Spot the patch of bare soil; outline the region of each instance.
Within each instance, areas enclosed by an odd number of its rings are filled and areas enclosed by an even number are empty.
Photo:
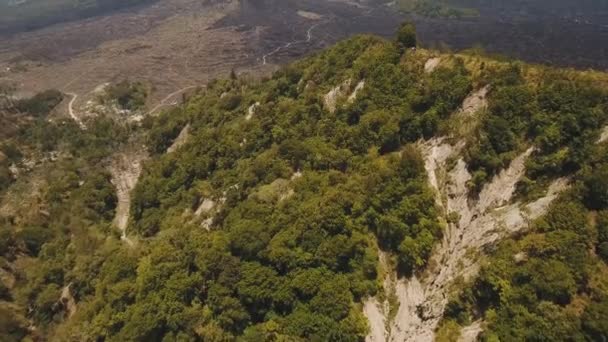
[[[493,178],[482,190],[477,200],[472,201],[467,184],[471,177],[464,160],[460,157],[454,165],[448,161],[458,158],[464,146],[464,142],[449,143],[447,138],[435,138],[420,144],[420,148],[425,158],[425,165],[429,183],[436,192],[436,201],[443,210],[444,217],[457,215],[457,222],[449,222],[442,241],[435,249],[429,263],[429,267],[421,274],[415,275],[408,279],[402,278],[398,279],[394,273],[386,276],[397,279],[393,285],[386,286],[392,282],[385,280],[384,290],[395,296],[399,304],[395,317],[388,317],[388,302],[382,303],[373,298],[365,302],[364,311],[370,321],[371,332],[366,341],[433,341],[434,332],[442,317],[449,298],[454,291],[453,282],[457,279],[469,280],[476,275],[479,266],[477,255],[484,252],[485,248],[518,231],[527,228],[529,222],[544,214],[553,200],[569,185],[567,179],[559,179],[553,182],[544,196],[531,203],[523,203],[512,200],[516,184],[525,173],[525,162],[532,152],[533,148],[527,150],[514,159],[508,167]],[[462,335],[468,340],[474,340],[481,329],[479,325],[466,328]],[[480,105],[462,105],[461,112],[476,111]],[[476,103],[484,102],[476,99]]]
[[[171,146],[167,149],[167,153],[171,153],[175,151],[186,143],[189,137],[190,131],[190,126],[188,123],[180,132],[178,136],[174,141]]]
[[[396,316],[390,327],[389,341],[432,341],[434,337],[434,330],[441,319],[449,297],[453,290],[451,286],[454,280],[461,278],[469,281],[478,271],[478,265],[475,255],[483,251],[485,247],[494,244],[501,239],[527,227],[528,223],[546,212],[550,204],[567,186],[567,180],[559,179],[552,184],[545,196],[529,204],[511,202],[516,182],[523,176],[525,169],[523,165],[530,153],[531,149],[516,158],[509,167],[494,178],[483,190],[479,200],[471,203],[466,184],[471,178],[464,161],[460,158],[455,167],[447,173],[446,181],[436,188],[438,196],[445,199],[445,214],[457,212],[461,219],[456,223],[450,223],[441,244],[435,251],[429,264],[438,266],[410,279],[399,279],[396,290],[400,305]],[[426,165],[436,164],[439,168],[428,170],[429,174],[446,172],[445,162],[435,161]],[[444,149],[436,139],[428,143],[432,149]]]
[[[435,57],[428,59],[425,63],[424,67],[424,71],[427,73],[432,73],[439,65],[441,61],[441,58],[439,57]]]
[[[487,85],[472,93],[464,100],[462,105],[457,114],[460,116],[469,117],[475,114],[479,111],[487,108],[488,104],[487,99],[487,95],[490,90],[490,86]]]
[[[77,309],[77,305],[75,299],[72,294],[70,288],[72,284],[71,283],[62,288],[61,295],[58,304],[62,306],[66,310],[67,318],[71,318],[75,314]]]
[[[153,90],[149,99],[148,108],[162,107],[184,91],[206,83],[211,79],[228,74],[231,69],[249,65],[252,59],[245,47],[251,33],[238,31],[235,27],[211,28],[217,21],[238,8],[236,0],[217,1],[167,0],[155,4],[113,14],[49,27],[8,37],[0,37],[0,79],[17,85],[19,95],[30,95],[42,90],[54,88],[72,94],[72,112],[78,117],[86,103],[95,96],[95,88],[101,83],[119,81],[126,78],[149,84]]]
[[[608,141],[608,126],[607,126],[602,129],[600,137],[597,142],[598,143],[602,143],[606,141]]]
[[[142,170],[144,160],[148,158],[147,153],[140,149],[133,147],[117,153],[112,160],[109,168],[112,176],[112,182],[116,188],[118,200],[115,217],[113,223],[121,231],[121,239],[131,246],[133,243],[127,236],[127,229],[130,211],[131,198],[130,197],[131,191],[135,188]]]

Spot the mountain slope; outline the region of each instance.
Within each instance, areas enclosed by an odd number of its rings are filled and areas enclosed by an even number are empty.
[[[67,140],[67,152],[82,163],[82,172],[71,173],[64,165],[47,181],[63,181],[44,189],[43,205],[51,205],[50,215],[15,219],[3,226],[5,272],[17,279],[5,291],[2,310],[15,312],[14,330],[60,340],[157,341],[366,340],[422,340],[455,338],[465,326],[463,337],[475,337],[482,329],[488,338],[550,337],[542,324],[523,332],[520,322],[500,319],[513,310],[538,323],[550,320],[548,307],[557,307],[582,323],[563,328],[590,339],[607,334],[601,319],[605,309],[604,235],[605,188],[608,180],[603,176],[605,143],[596,144],[608,119],[608,75],[564,70],[491,60],[481,56],[440,54],[369,36],[359,36],[280,70],[269,79],[258,81],[244,77],[215,81],[180,108],[146,120],[141,128],[104,125],[103,119]],[[145,140],[150,155],[137,182],[129,177],[128,188],[115,181],[120,196],[110,195],[114,159],[128,164],[127,154],[114,156],[107,134],[117,128],[132,135],[115,140],[123,152]],[[583,268],[569,259],[557,262],[550,252],[532,256],[530,249],[553,232],[581,240],[571,260],[586,258]],[[562,249],[570,240],[547,240],[545,250]],[[560,217],[565,205],[585,215]],[[572,272],[564,285],[552,273]],[[96,146],[100,153],[82,153],[85,146]],[[120,217],[120,228],[111,224],[116,210]],[[529,270],[542,270],[543,277],[535,277]],[[519,262],[507,263],[513,252]]]

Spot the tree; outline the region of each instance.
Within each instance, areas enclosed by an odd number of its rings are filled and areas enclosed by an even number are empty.
[[[606,319],[608,316],[608,299],[605,298],[601,301],[592,303],[588,306],[583,314],[582,319],[583,330],[584,330],[589,340],[596,341],[606,341],[608,338],[608,320]]]
[[[397,46],[402,54],[407,48],[413,48],[417,46],[417,42],[416,29],[413,23],[405,22],[407,23],[402,23],[397,32]]]
[[[588,207],[594,209],[601,209],[608,208],[608,165],[606,165],[593,170],[592,174],[585,178],[585,182],[587,193],[585,199]]]

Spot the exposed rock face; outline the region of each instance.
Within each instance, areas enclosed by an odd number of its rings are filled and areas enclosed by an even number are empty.
[[[389,334],[386,314],[390,311],[389,303],[385,299],[382,303],[377,297],[368,297],[363,304],[363,312],[370,324],[370,334],[366,338],[366,342],[384,342]],[[385,277],[383,283],[383,287],[385,294],[392,290],[394,287],[395,278],[390,274]],[[386,271],[388,266],[388,261],[387,263],[388,255],[384,252],[379,250],[379,255],[380,267]]]
[[[203,220],[200,225],[207,230],[210,230],[213,222],[215,212],[217,205],[216,201],[209,198],[204,198],[201,202],[194,214],[197,218],[203,215],[209,216]]]
[[[254,115],[256,110],[260,105],[260,104],[261,103],[257,102],[253,104],[248,108],[248,112],[245,118],[246,120],[247,121],[251,120],[253,116]]]
[[[350,104],[354,102],[357,98],[358,94],[364,89],[365,84],[365,80],[360,80],[351,92],[352,79],[348,79],[341,84],[331,89],[324,97],[324,103],[325,107],[329,112],[333,113],[337,108],[338,102],[346,97],[346,104]]]
[[[385,342],[388,334],[386,330],[386,319],[385,312],[388,312],[388,308],[385,307],[387,303],[386,302],[382,303],[375,297],[370,297],[365,300],[363,304],[363,314],[367,317],[370,327],[370,334],[366,337],[365,342]]]
[[[112,182],[116,188],[118,200],[115,217],[113,223],[121,232],[121,239],[131,246],[134,243],[126,236],[126,231],[128,223],[130,208],[130,194],[136,185],[142,170],[143,162],[147,158],[147,154],[142,151],[129,151],[125,152],[117,153],[110,165],[110,170],[112,177]]]
[[[482,331],[482,321],[475,321],[470,325],[462,329],[460,337],[458,338],[458,342],[475,342]]]
[[[332,113],[336,110],[338,100],[346,95],[350,88],[351,83],[351,79],[348,79],[341,84],[330,90],[324,97],[324,104],[327,110]]]
[[[203,214],[209,213],[210,212],[215,208],[216,204],[216,202],[211,199],[206,198],[201,202],[199,206],[195,212],[195,216],[199,217]]]
[[[432,73],[439,65],[441,61],[441,58],[439,57],[435,57],[427,60],[424,66],[424,71],[427,73]]]
[[[459,277],[469,281],[478,271],[478,261],[471,256],[504,238],[527,227],[529,222],[543,215],[551,203],[568,185],[567,179],[559,179],[553,182],[544,197],[528,204],[512,201],[517,183],[525,173],[525,162],[535,149],[530,148],[515,158],[508,167],[495,176],[481,191],[477,200],[471,200],[467,183],[472,177],[463,158],[459,158],[453,166],[449,161],[459,157],[464,146],[464,142],[449,143],[447,138],[434,138],[419,145],[424,157],[429,184],[436,192],[436,202],[446,218],[450,213],[458,213],[458,222],[448,223],[441,242],[435,249],[428,265],[436,265],[409,279],[399,278],[391,285],[391,280],[384,280],[384,290],[396,296],[399,306],[394,319],[388,319],[388,302],[381,303],[375,298],[369,298],[364,303],[364,313],[370,321],[370,333],[365,341],[433,341],[436,327],[441,319],[449,298],[453,281]],[[485,106],[485,97],[489,88],[485,87],[469,96],[458,113],[468,115],[473,114]],[[463,341],[473,341],[481,330],[481,322],[464,329],[461,337]],[[397,277],[394,273],[388,277]]]
[[[482,88],[472,93],[464,100],[462,105],[456,115],[469,116],[473,115],[479,111],[483,109],[487,108],[488,104],[487,99],[487,95],[490,91],[490,87],[491,86],[487,85]]]
[[[62,289],[61,296],[59,302],[59,303],[64,307],[67,314],[67,318],[71,318],[76,312],[77,306],[76,307],[76,302],[72,294],[71,293],[70,286],[71,288],[72,283],[70,283]]]
[[[356,99],[359,92],[364,89],[365,84],[365,80],[361,80],[356,86],[353,91],[349,96],[347,100],[347,103],[353,103]]]
[[[606,141],[608,141],[608,126],[604,127],[601,133],[600,137],[597,142],[598,143],[602,143]]]
[[[567,186],[567,182],[561,179],[554,182],[545,196],[534,202],[527,204],[510,202],[515,189],[515,185],[525,172],[524,163],[533,150],[529,149],[513,160],[510,166],[495,177],[481,192],[478,200],[471,204],[466,183],[472,178],[463,159],[459,159],[451,171],[446,170],[446,162],[450,155],[461,150],[455,146],[447,145],[440,139],[434,139],[422,145],[430,184],[436,189],[439,203],[443,203],[444,213],[457,212],[461,218],[457,224],[449,224],[441,244],[434,252],[430,264],[439,266],[435,269],[430,269],[419,279],[416,275],[409,279],[398,279],[395,289],[400,305],[394,321],[389,323],[389,333],[384,340],[391,341],[433,341],[434,331],[441,319],[450,294],[450,286],[456,278],[461,277],[467,280],[476,274],[478,267],[477,261],[466,256],[473,251],[479,252],[485,247],[515,232],[527,227],[528,222],[544,214],[552,201]],[[447,176],[441,178],[442,173]]]

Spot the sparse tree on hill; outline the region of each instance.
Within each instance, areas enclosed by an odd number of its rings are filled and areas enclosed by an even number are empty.
[[[416,29],[414,23],[404,22],[400,27],[397,32],[396,42],[399,49],[402,54],[406,49],[410,48],[414,48],[417,46],[417,42]]]

